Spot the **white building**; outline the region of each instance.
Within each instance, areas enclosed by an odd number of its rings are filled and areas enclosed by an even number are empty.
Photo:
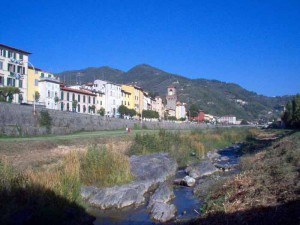
[[[232,125],[236,124],[236,117],[232,115],[225,115],[227,116],[223,116],[218,119],[218,122],[222,124],[232,124]]]
[[[176,107],[176,117],[177,119],[186,118],[186,105],[185,103],[177,102]]]
[[[9,86],[16,87],[20,89],[21,93],[19,94],[14,94],[12,102],[16,103],[27,102],[27,89],[28,61],[28,57],[31,53],[23,50],[11,47],[6,45],[0,44],[0,87]]]
[[[152,110],[151,101],[151,97],[147,94],[149,93],[143,92],[144,96],[143,97],[143,110]]]
[[[102,97],[104,97],[103,104],[106,107],[102,107],[105,109],[105,115],[111,117],[119,117],[119,114],[118,109],[121,104],[122,100],[121,90],[121,86],[117,84],[111,82],[100,80],[95,80],[94,83],[93,87],[94,91],[98,91],[99,92],[104,93]]]
[[[58,110],[59,108],[59,101],[60,87],[60,83],[59,79],[53,78],[41,78],[38,83],[38,85],[40,96],[40,102],[43,102],[48,109],[53,109]]]

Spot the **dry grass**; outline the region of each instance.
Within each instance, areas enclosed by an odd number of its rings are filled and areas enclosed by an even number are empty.
[[[248,210],[249,211],[253,208],[277,206],[288,202],[300,200],[300,183],[299,179],[300,163],[300,134],[299,132],[283,139],[275,142],[269,147],[253,155],[249,155],[242,157],[241,167],[244,172],[237,175],[233,178],[226,180],[223,185],[214,189],[207,200],[206,210],[208,214],[219,212],[232,213],[244,211]]]

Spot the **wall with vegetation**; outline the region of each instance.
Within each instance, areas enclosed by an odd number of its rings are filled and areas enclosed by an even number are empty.
[[[31,106],[22,105],[0,102],[0,135],[30,136],[34,135],[53,134],[66,134],[78,131],[87,131],[106,130],[123,129],[127,126],[133,129],[141,128],[141,123],[138,121],[113,118],[107,118],[96,115],[89,115],[69,112],[65,112],[54,110],[50,110],[40,107],[36,107],[36,115],[33,115],[33,107]],[[172,122],[142,122],[149,129],[157,129],[161,128],[168,129],[193,129],[204,125],[190,124],[179,124]],[[43,113],[43,111],[47,111],[49,113]]]

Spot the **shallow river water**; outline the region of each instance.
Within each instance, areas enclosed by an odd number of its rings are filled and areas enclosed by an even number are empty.
[[[137,208],[128,207],[124,209],[100,210],[96,208],[89,208],[88,212],[97,218],[94,222],[94,225],[141,225],[139,224],[148,225],[154,225],[161,224],[152,220],[147,210],[149,196],[146,196],[147,202],[143,205]],[[174,185],[174,190],[175,198],[171,201],[176,206],[177,210],[176,219],[170,222],[164,224],[174,224],[174,221],[179,220],[187,220],[197,217],[201,206],[201,201],[193,195],[193,188],[182,186],[178,186]],[[225,156],[229,158],[226,162],[220,162],[220,164],[226,163],[227,164],[237,164],[239,160],[236,151],[232,148],[221,149],[218,153],[222,156]],[[180,178],[185,176],[184,170],[178,170],[175,178]]]

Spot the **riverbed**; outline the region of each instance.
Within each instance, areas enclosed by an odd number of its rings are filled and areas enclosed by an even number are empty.
[[[147,225],[153,225],[162,224],[152,220],[149,213],[149,209],[147,209],[148,204],[151,193],[146,193],[145,199],[146,199],[144,204],[136,208],[132,207],[128,207],[121,209],[111,209],[101,210],[94,207],[90,207],[87,211],[91,214],[96,218],[93,225],[138,225],[142,224]],[[177,221],[183,221],[192,219],[200,215],[200,209],[203,203],[202,200],[197,198],[194,194],[194,188],[185,186],[173,185],[173,189],[175,196],[170,202],[175,205],[177,210],[176,217],[171,221],[163,224],[173,224]],[[239,163],[238,148],[237,146],[232,146],[216,151],[220,156],[212,161],[220,166],[224,166],[226,168],[235,165],[234,169],[224,172],[220,168],[220,172],[217,172],[217,176],[221,178],[224,177],[228,177],[229,174],[233,174],[237,172],[236,165]],[[177,170],[175,178],[183,178],[186,174],[183,168]],[[200,183],[200,189],[202,185],[205,186],[205,183]],[[205,182],[205,177],[201,180]],[[199,189],[199,183],[198,186]]]

